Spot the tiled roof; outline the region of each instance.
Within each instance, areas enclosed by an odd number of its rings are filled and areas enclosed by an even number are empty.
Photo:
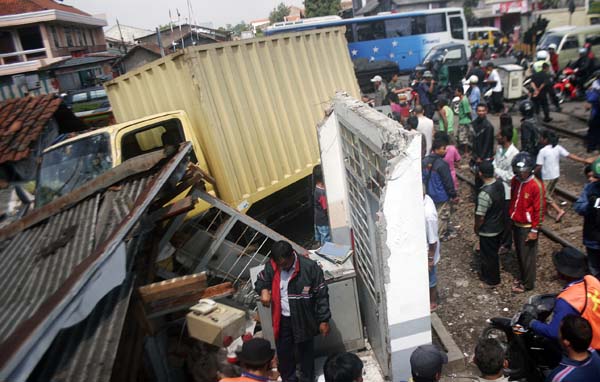
[[[37,12],[47,10],[56,10],[73,13],[86,16],[90,16],[90,14],[84,12],[74,7],[57,3],[52,0],[1,0],[0,16],[5,15],[22,14],[20,13]]]
[[[52,95],[42,95],[44,96],[27,97],[7,100],[0,103],[0,164],[11,161],[18,161],[27,158],[33,148],[34,144],[43,131],[46,125],[60,106],[62,99]]]

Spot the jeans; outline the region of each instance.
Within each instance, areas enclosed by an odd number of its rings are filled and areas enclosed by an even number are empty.
[[[549,108],[548,101],[546,93],[541,93],[538,97],[532,98],[532,102],[533,100],[535,114],[538,115],[540,111],[540,109],[542,110],[544,114],[544,118],[549,118]]]
[[[484,282],[489,285],[496,285],[500,283],[500,269],[498,252],[503,234],[499,234],[494,236],[479,236],[480,246],[481,276]]]
[[[330,228],[328,225],[318,226],[320,225],[315,225],[315,231],[314,235],[315,237],[315,241],[319,241],[321,245],[323,245],[327,242],[331,242],[331,235]]]
[[[588,260],[588,264],[590,273],[595,277],[598,278],[600,277],[600,249],[594,249],[587,247],[586,248],[587,256]]]
[[[314,382],[315,377],[314,368],[314,340],[312,339],[299,343],[294,343],[294,338],[291,318],[281,316],[279,337],[276,341],[276,347],[279,364],[279,370],[283,382]],[[296,374],[296,364],[300,362],[300,367],[301,375],[299,380]]]

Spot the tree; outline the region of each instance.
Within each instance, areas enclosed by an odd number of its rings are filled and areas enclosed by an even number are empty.
[[[473,12],[473,8],[475,8],[478,6],[479,0],[465,0],[464,3],[464,12],[466,21],[468,26],[475,26],[480,24],[479,19],[475,16]]]
[[[281,22],[284,21],[285,17],[289,15],[290,14],[290,10],[288,6],[283,3],[280,3],[277,7],[273,9],[269,15],[269,20],[272,24],[277,22]]]
[[[335,15],[341,10],[340,0],[304,0],[305,12],[306,17],[315,17],[331,15]]]
[[[230,24],[226,24],[226,29],[232,32],[233,35],[239,36],[243,31],[247,31],[252,29],[252,26],[249,24],[247,24],[243,21],[242,21],[234,26]]]

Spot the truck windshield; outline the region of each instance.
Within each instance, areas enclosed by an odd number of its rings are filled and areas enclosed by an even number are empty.
[[[91,136],[63,145],[43,154],[38,180],[36,196],[36,207],[42,206],[63,195],[67,194],[80,186],[111,168],[113,162],[110,147],[108,134],[100,134]]]

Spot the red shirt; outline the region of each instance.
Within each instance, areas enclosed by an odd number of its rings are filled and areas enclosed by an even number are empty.
[[[535,230],[542,224],[546,208],[545,193],[545,189],[542,181],[533,176],[524,181],[519,181],[515,175],[511,182],[511,198],[509,212],[510,217],[517,226],[526,227],[530,227]]]
[[[557,74],[559,73],[559,66],[558,59],[559,57],[557,53],[551,53],[550,56],[550,61],[552,68],[552,69],[556,75]]]

